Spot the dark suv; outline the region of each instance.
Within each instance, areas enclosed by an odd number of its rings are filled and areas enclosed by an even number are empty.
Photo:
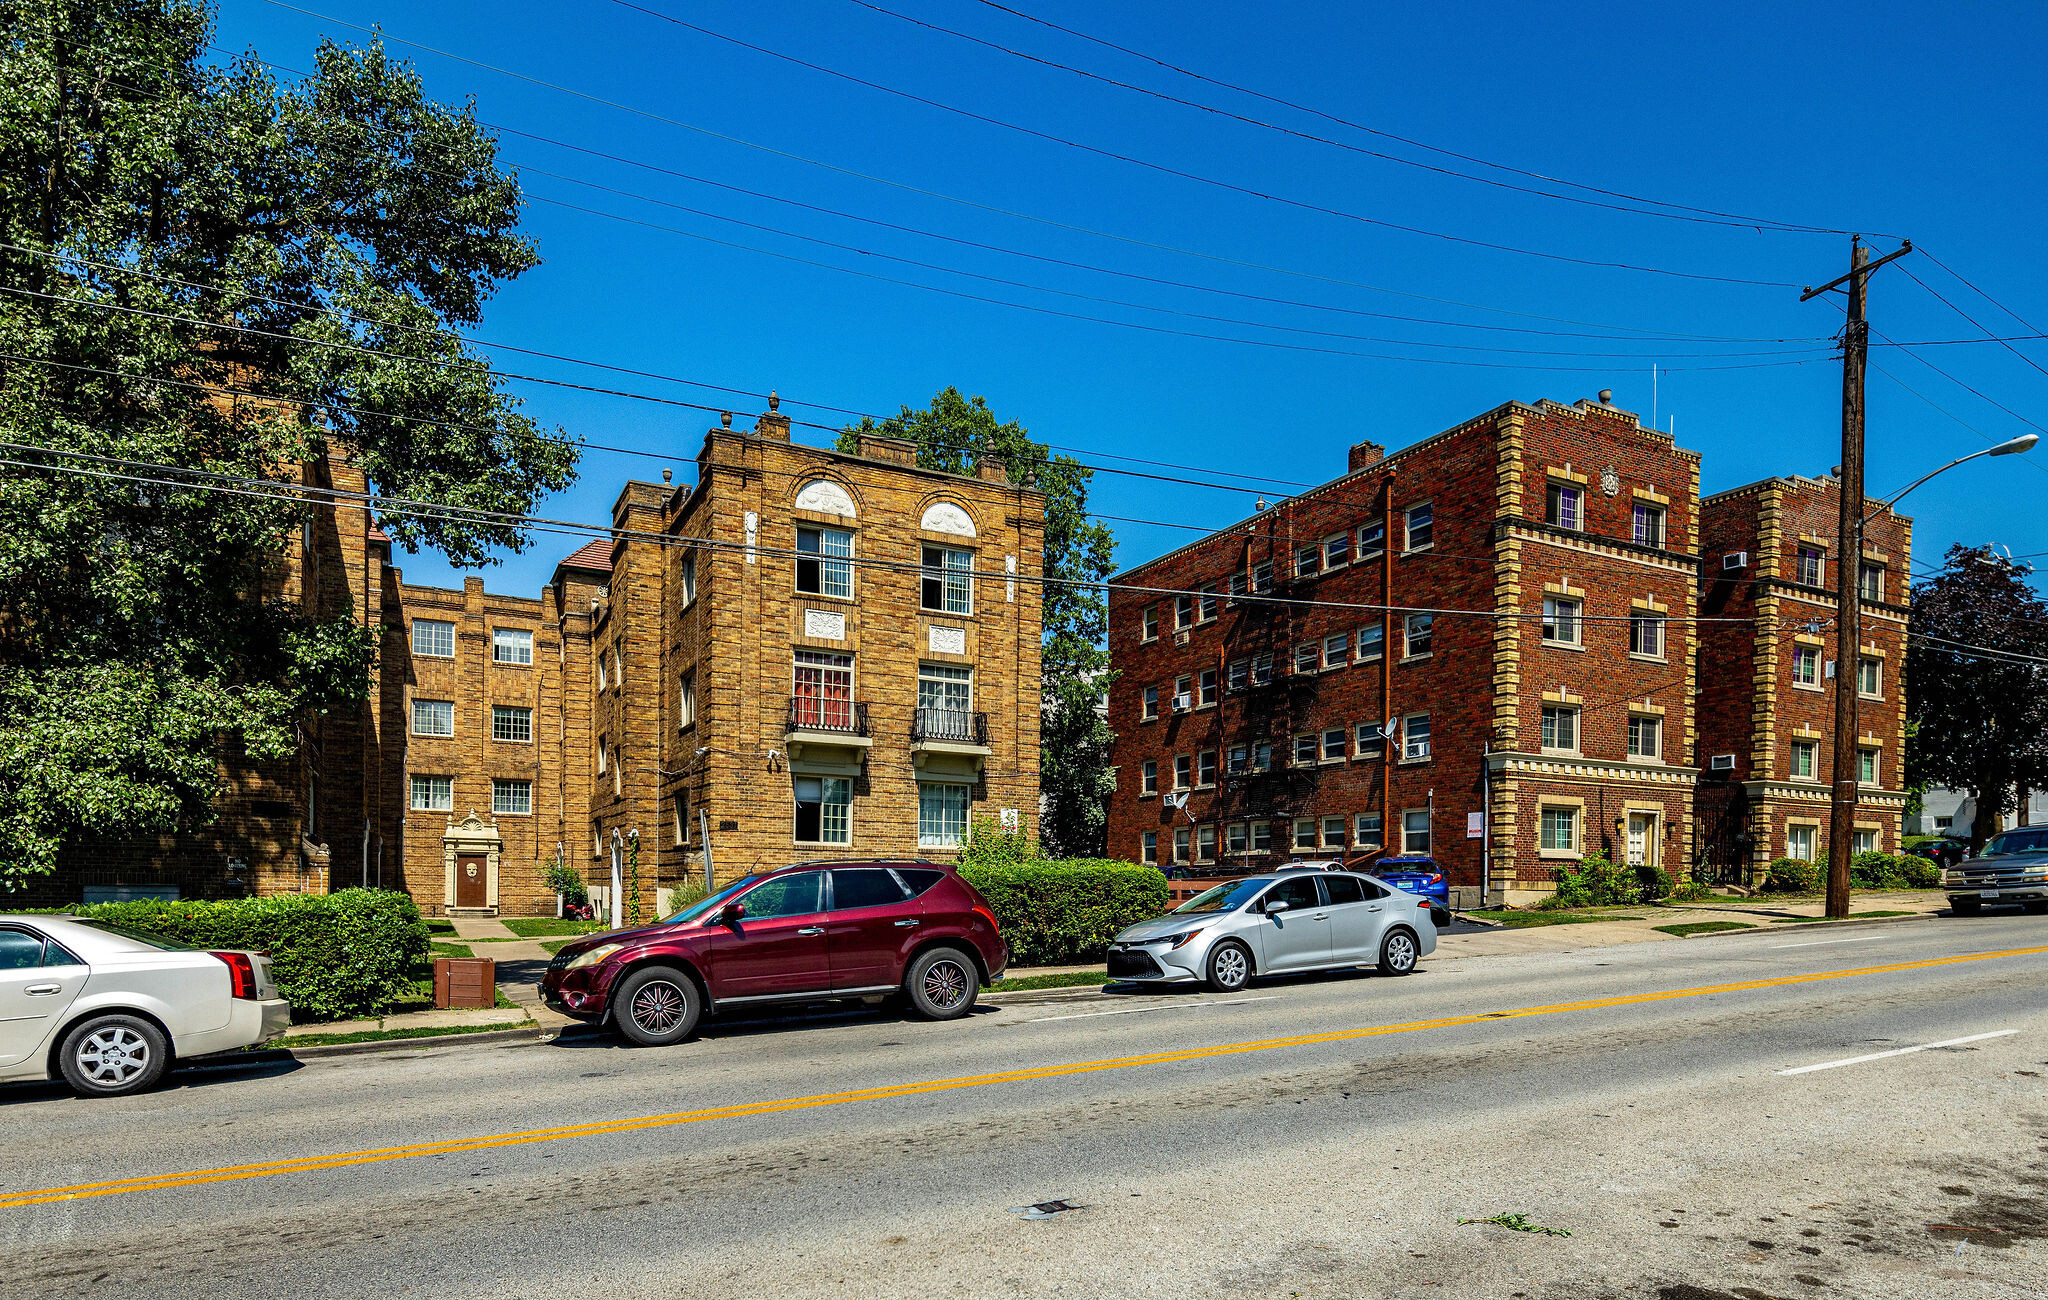
[[[646,927],[587,936],[564,947],[551,962],[541,984],[546,1005],[575,1018],[614,1024],[625,1037],[643,1046],[667,1045],[686,1039],[703,1013],[754,1008],[774,1003],[903,994],[917,1013],[931,1019],[954,1019],[970,1012],[981,986],[1002,976],[1009,956],[990,905],[950,867],[927,861],[818,861],[747,876],[673,916]]]

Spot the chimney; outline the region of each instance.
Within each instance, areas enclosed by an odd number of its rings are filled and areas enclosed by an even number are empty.
[[[1000,458],[988,455],[984,455],[978,459],[976,466],[976,475],[980,480],[1007,485],[1009,481],[1006,463]]]
[[[1378,462],[1385,458],[1385,448],[1379,444],[1369,441],[1362,441],[1351,446],[1349,450],[1349,471],[1355,472]]]
[[[763,440],[787,443],[791,442],[791,419],[779,413],[779,396],[771,391],[769,398],[769,411],[758,418],[752,435]]]
[[[859,454],[864,458],[891,463],[907,467],[916,467],[916,445],[909,439],[864,432],[859,435]]]

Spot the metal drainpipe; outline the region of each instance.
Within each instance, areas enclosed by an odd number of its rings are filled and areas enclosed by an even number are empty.
[[[1392,715],[1391,700],[1391,670],[1394,658],[1394,618],[1392,608],[1392,582],[1394,551],[1392,544],[1394,512],[1393,497],[1395,475],[1390,470],[1382,479],[1383,498],[1382,565],[1383,572],[1381,682],[1379,717],[1383,726]],[[1382,734],[1381,799],[1382,819],[1381,856],[1389,856],[1392,844],[1391,773],[1397,758],[1392,734]]]

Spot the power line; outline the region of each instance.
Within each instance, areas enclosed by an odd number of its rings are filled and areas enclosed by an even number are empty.
[[[851,83],[1033,138],[1245,196],[1363,224],[1463,245],[1595,268],[1625,270],[1693,280],[1759,287],[1797,288],[1791,284],[1586,258],[1515,246],[1393,222],[1282,195],[1089,144],[956,106],[744,40],[626,0],[613,2],[695,33]],[[279,0],[265,0],[280,7],[295,8]]]
[[[2040,373],[2048,376],[2048,370],[1987,328],[1954,303],[1911,272],[1909,268],[1901,267],[1905,274],[1917,284],[1984,334],[1988,340],[1998,343]]]
[[[2048,433],[2048,428],[2041,425],[1999,402],[1921,356],[1908,345],[1898,345],[1906,355],[1910,356],[1939,375],[2016,419],[2043,433]],[[1888,344],[1893,342],[1874,330],[1870,331]],[[2048,470],[2048,466],[2041,466],[2044,470]]]
[[[2031,331],[2035,331],[2037,337],[2042,336],[2040,329],[1953,269],[1922,248],[1922,255],[1991,304]]]
[[[1944,647],[1953,647],[1952,653],[1958,650],[1977,652],[1974,657],[2017,663],[2048,664],[2048,658],[1942,638],[1931,634],[1908,630],[1908,638],[1937,643]]]
[[[986,6],[1029,22],[1152,64],[1185,77],[1291,109],[1374,136],[1447,157],[1531,179],[1623,200],[1707,216],[1726,218],[1745,226],[1776,226],[1789,231],[1840,234],[1856,232],[1801,225],[1648,198],[1568,180],[1491,161],[1378,129],[1290,100],[1202,74],[1145,53],[990,0],[978,0]]]

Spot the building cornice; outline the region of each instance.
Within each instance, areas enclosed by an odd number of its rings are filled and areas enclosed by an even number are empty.
[[[1529,754],[1517,751],[1496,751],[1485,756],[1489,770],[1501,775],[1568,780],[1630,780],[1652,785],[1691,787],[1698,783],[1699,769],[1680,765],[1641,763],[1552,755]]]

